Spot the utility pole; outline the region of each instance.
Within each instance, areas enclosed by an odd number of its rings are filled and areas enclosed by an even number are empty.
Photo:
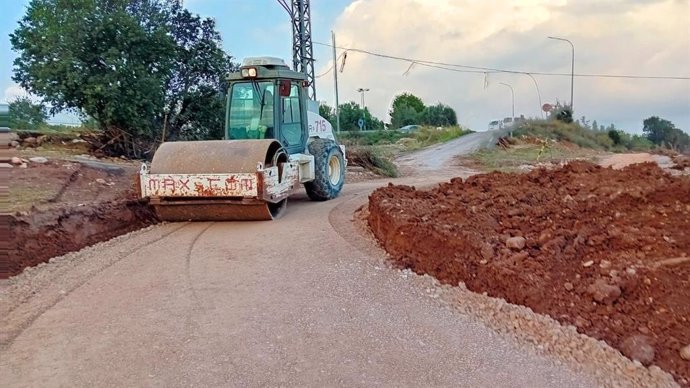
[[[360,88],[356,90],[361,93],[361,103],[362,115],[362,119],[365,123],[365,112],[364,97],[364,93],[370,90],[371,89],[365,88]]]
[[[338,71],[336,51],[336,42],[335,35],[333,31],[331,31],[332,33],[333,58],[333,71],[334,77],[335,99],[335,106],[336,126],[336,130],[339,134],[340,130],[339,104],[338,85],[338,74],[337,76]]]
[[[510,137],[512,137],[512,132],[515,117],[514,106],[514,91],[511,85],[501,82],[499,84],[506,86],[511,89],[512,109],[511,124],[510,133]]]
[[[573,101],[573,97],[574,75],[574,62],[575,52],[573,43],[570,40],[563,38],[549,36],[548,38],[551,39],[563,41],[568,42],[571,46],[572,51],[571,60],[571,87],[570,106],[571,112],[574,112]]]

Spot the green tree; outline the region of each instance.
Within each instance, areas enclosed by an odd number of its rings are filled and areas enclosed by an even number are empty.
[[[429,106],[425,107],[424,111],[422,115],[421,122],[423,124],[434,126],[450,126],[457,125],[457,116],[454,110],[450,107],[441,103],[436,104],[438,105]]]
[[[643,132],[649,141],[660,146],[665,146],[681,152],[690,150],[690,135],[684,132],[668,120],[663,119],[656,116],[652,116],[643,121]]]
[[[322,102],[319,106],[319,115],[329,121],[334,129],[336,128],[336,124],[334,108],[328,105],[324,102]]]
[[[168,116],[168,133],[166,137],[172,140],[179,139],[220,139],[224,136],[225,102],[224,92],[227,87],[226,74],[239,68],[221,48],[221,38],[213,19],[208,18],[204,19],[191,13],[177,4],[173,4],[169,26],[175,48],[174,61],[165,83],[165,112]]]
[[[385,128],[382,121],[371,114],[366,107],[363,111],[360,106],[360,105],[354,102],[346,102],[348,103],[341,104],[339,109],[341,130],[350,131],[359,131],[358,123],[360,119],[364,119],[365,128],[368,130],[381,130]]]
[[[620,131],[614,130],[608,130],[608,134],[609,138],[613,141],[614,145],[620,145],[622,142],[622,135]]]
[[[339,110],[341,130],[350,131],[355,131],[360,129],[357,124],[359,119],[363,116],[359,104],[352,102],[348,102],[340,105]]]
[[[643,132],[651,142],[657,145],[662,145],[669,140],[675,127],[673,123],[669,121],[655,116],[653,116],[643,120]]]
[[[404,93],[395,97],[393,101],[392,107],[389,113],[391,120],[391,124],[392,128],[399,128],[406,125],[416,124],[420,124],[425,110],[425,106],[422,100],[418,97],[409,93]]]
[[[9,103],[9,127],[15,129],[24,129],[33,130],[45,125],[48,117],[46,107],[40,103],[34,103],[27,97],[20,97]]]
[[[220,47],[220,39],[212,19],[203,19],[186,11],[176,0],[32,0],[17,29],[10,35],[11,47],[20,54],[15,61],[13,79],[26,89],[39,96],[52,107],[50,112],[71,109],[93,118],[104,132],[107,153],[140,156],[153,140],[158,140],[166,122],[166,139],[187,138],[212,138],[222,136],[223,102],[219,93],[223,87],[224,74],[235,67]]]

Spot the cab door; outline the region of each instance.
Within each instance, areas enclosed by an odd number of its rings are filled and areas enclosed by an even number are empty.
[[[306,108],[302,102],[304,92],[300,81],[284,80],[279,81],[280,99],[280,115],[279,119],[280,127],[280,133],[278,139],[285,149],[289,154],[300,153],[304,151],[307,136],[306,113]]]

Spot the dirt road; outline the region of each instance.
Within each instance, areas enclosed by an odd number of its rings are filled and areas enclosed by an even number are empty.
[[[303,194],[292,197],[286,217],[276,222],[163,224],[122,237],[29,271],[0,291],[0,371],[4,387],[35,386],[257,386],[261,385],[304,386],[594,386],[598,384],[594,373],[540,354],[536,345],[521,344],[484,326],[472,313],[464,313],[444,305],[420,285],[385,264],[382,253],[358,233],[350,221],[355,208],[364,203],[366,195],[385,180],[348,185],[338,200],[322,203],[309,202]],[[432,183],[425,177],[415,177],[406,183]]]

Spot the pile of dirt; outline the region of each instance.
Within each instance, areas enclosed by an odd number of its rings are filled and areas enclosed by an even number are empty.
[[[463,282],[470,290],[503,298],[512,303],[528,306],[538,313],[548,314],[563,323],[575,325],[580,332],[605,341],[625,354],[646,364],[655,364],[670,372],[684,385],[690,380],[690,362],[681,358],[681,350],[690,344],[690,199],[690,178],[670,176],[653,163],[636,164],[619,171],[601,167],[578,160],[556,170],[538,169],[525,174],[493,173],[473,176],[464,181],[457,178],[425,192],[412,187],[391,185],[377,190],[370,197],[368,223],[374,235],[400,266],[434,276],[444,283],[454,285]]]

